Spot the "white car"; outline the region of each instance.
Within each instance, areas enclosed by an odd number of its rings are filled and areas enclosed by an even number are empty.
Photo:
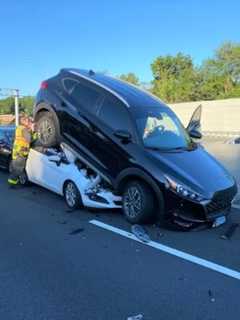
[[[76,157],[68,148],[61,147],[60,153],[53,149],[31,149],[28,158],[26,166],[26,176],[29,181],[52,191],[64,197],[67,204],[71,209],[73,209],[84,206],[91,208],[99,208],[106,209],[121,208],[121,197],[114,195],[111,191],[111,189],[106,187],[101,177],[96,173],[95,173],[79,160]]]

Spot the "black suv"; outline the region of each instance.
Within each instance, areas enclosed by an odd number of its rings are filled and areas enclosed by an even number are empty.
[[[213,222],[226,216],[231,208],[231,202],[237,191],[236,183],[230,174],[210,155],[192,139],[201,138],[200,127],[201,108],[197,108],[186,130],[173,111],[155,96],[123,81],[95,72],[76,69],[62,69],[59,74],[43,82],[37,95],[34,114],[42,144],[49,147],[56,145],[63,140],[69,144],[78,154],[83,161],[102,176],[113,188],[116,193],[122,195],[123,211],[127,219],[133,223],[143,223],[149,221],[153,216],[167,217],[184,226],[189,226],[195,223]]]

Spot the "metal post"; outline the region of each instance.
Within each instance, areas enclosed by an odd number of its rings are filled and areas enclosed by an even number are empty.
[[[16,128],[19,124],[19,91],[20,90],[16,89],[13,91],[15,92],[14,96],[15,102],[15,120]]]

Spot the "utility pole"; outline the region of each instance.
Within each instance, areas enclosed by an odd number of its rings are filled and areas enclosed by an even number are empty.
[[[8,96],[13,96],[14,98],[15,114],[15,123],[17,127],[19,124],[19,89],[5,88],[0,88],[0,94],[1,96],[10,97]],[[9,94],[2,94],[1,92],[4,91],[11,93]]]
[[[14,92],[15,108],[15,123],[16,127],[19,126],[19,89],[14,89],[13,92]]]

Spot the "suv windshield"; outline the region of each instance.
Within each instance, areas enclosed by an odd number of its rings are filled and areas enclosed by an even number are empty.
[[[187,149],[192,147],[192,141],[190,137],[178,118],[173,112],[167,109],[153,109],[147,108],[143,111],[142,111],[136,115],[137,128],[143,141],[144,146],[147,148],[168,150],[173,149]]]

